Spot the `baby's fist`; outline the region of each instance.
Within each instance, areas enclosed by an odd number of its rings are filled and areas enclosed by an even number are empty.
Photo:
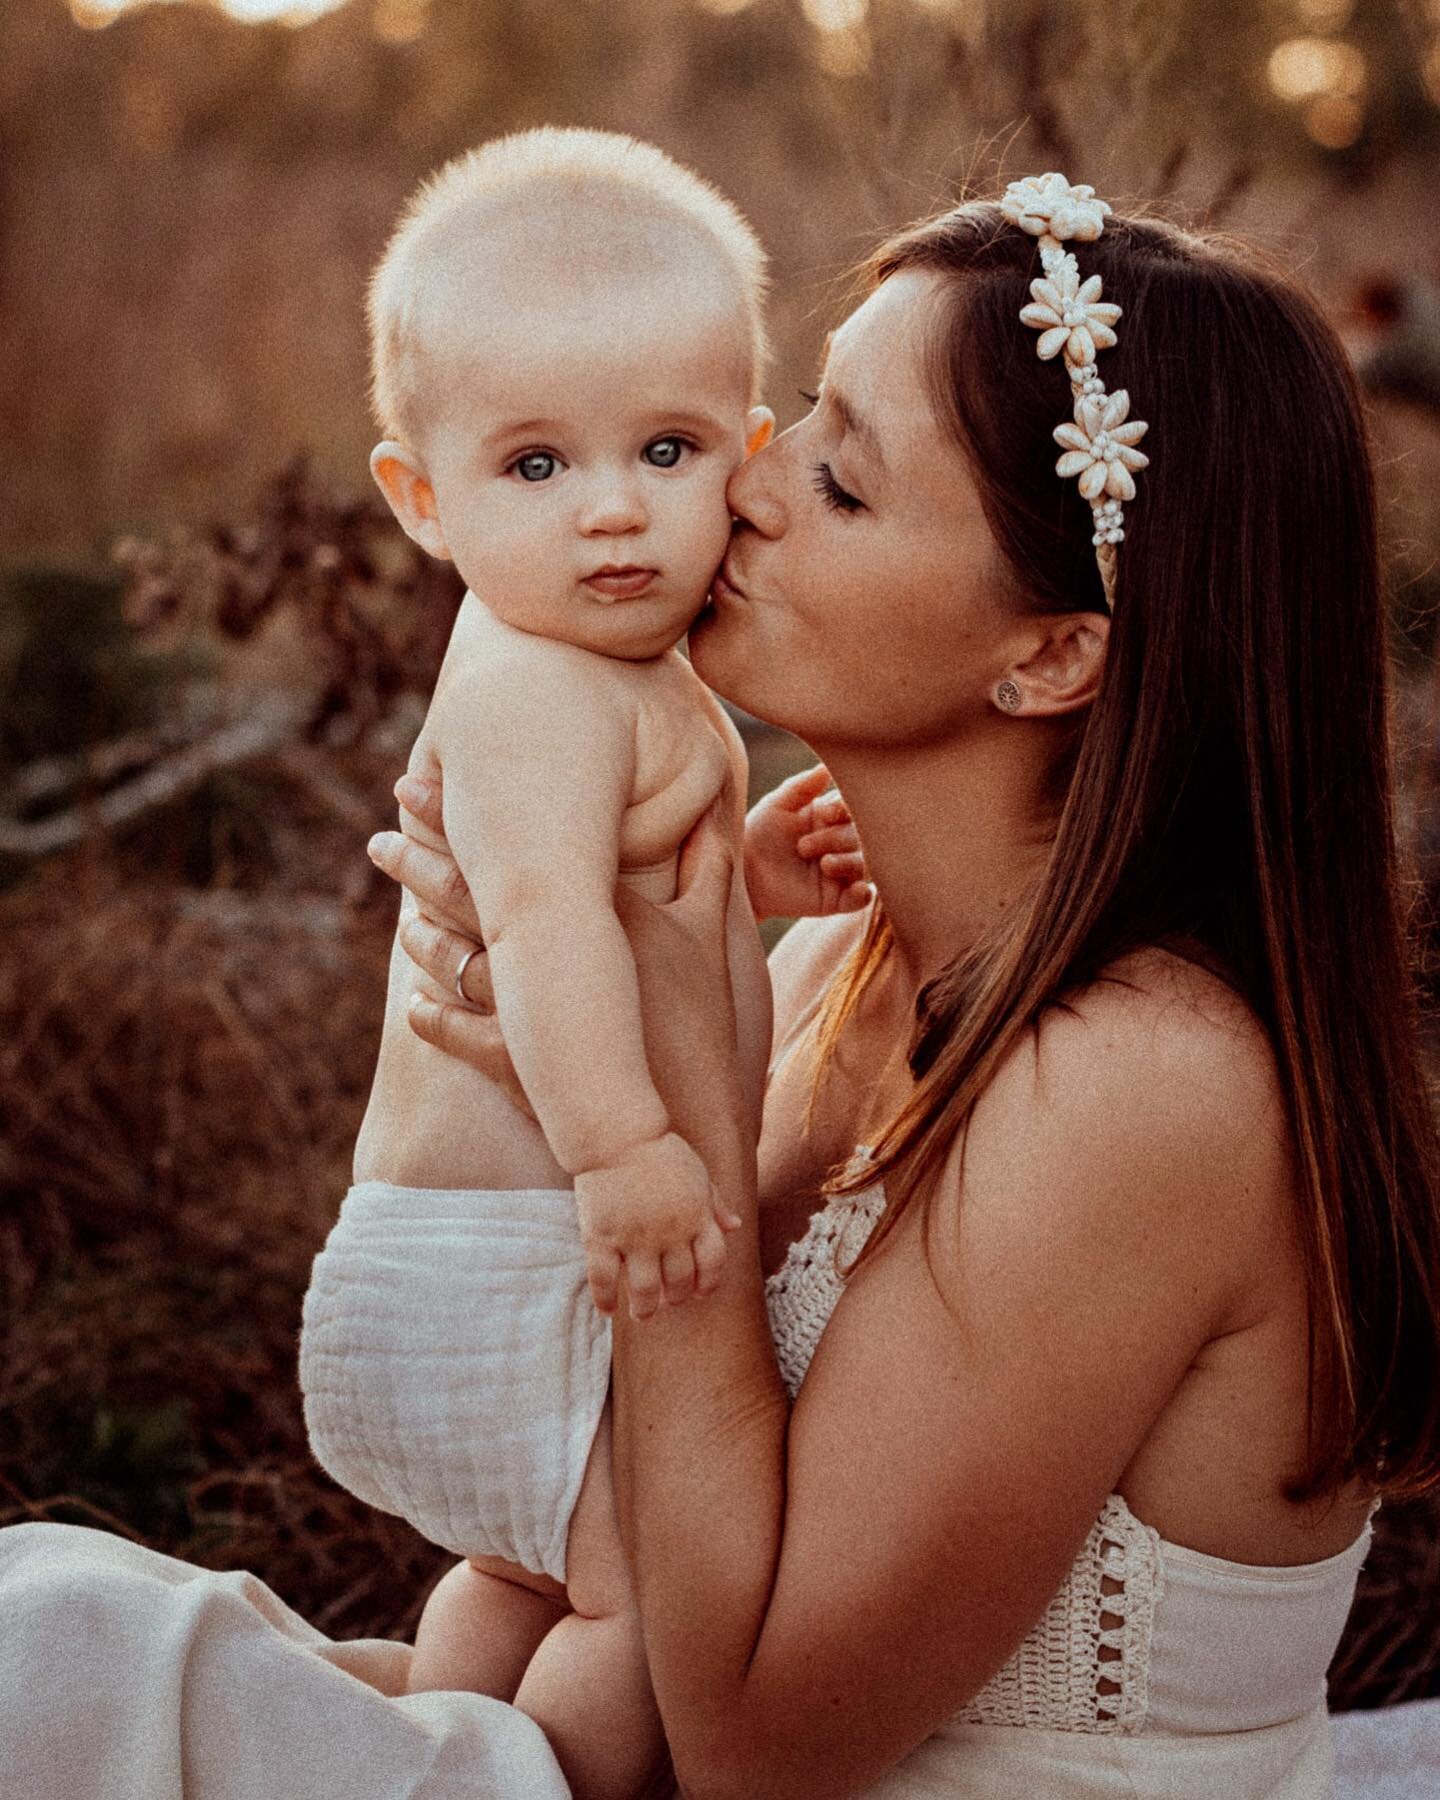
[[[632,1147],[611,1163],[576,1174],[576,1204],[590,1287],[597,1309],[608,1317],[617,1309],[622,1273],[629,1290],[631,1318],[649,1318],[664,1300],[673,1305],[714,1290],[726,1254],[723,1233],[741,1222],[722,1206],[703,1161],[680,1135],[669,1131],[660,1138]]]

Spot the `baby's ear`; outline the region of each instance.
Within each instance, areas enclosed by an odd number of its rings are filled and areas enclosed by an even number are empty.
[[[775,416],[772,410],[765,406],[755,406],[748,412],[746,424],[746,456],[751,456],[767,446],[772,438],[775,426]]]
[[[433,556],[448,561],[450,556],[442,534],[432,485],[422,465],[412,452],[397,442],[383,441],[373,449],[370,459],[371,472],[397,519],[409,537]]]

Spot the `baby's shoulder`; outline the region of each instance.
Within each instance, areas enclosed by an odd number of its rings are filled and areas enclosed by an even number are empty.
[[[445,721],[471,729],[487,718],[502,727],[561,724],[566,717],[585,717],[594,713],[623,714],[629,722],[639,708],[639,696],[611,659],[568,643],[511,629],[456,630],[436,686],[432,710],[443,729]]]

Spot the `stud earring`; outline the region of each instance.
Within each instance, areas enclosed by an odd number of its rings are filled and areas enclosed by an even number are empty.
[[[998,705],[1008,713],[1014,713],[1020,706],[1022,699],[1021,691],[1015,682],[1007,678],[1000,683],[995,692],[995,698]]]

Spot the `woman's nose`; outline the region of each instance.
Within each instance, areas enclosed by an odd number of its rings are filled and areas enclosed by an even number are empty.
[[[649,520],[638,481],[625,475],[614,473],[599,478],[587,494],[580,515],[580,530],[586,535],[605,536],[631,534],[644,529]]]
[[[733,516],[743,524],[748,524],[766,537],[779,537],[785,529],[786,513],[780,497],[778,479],[782,470],[784,435],[749,457],[736,468],[727,485],[727,502]]]

